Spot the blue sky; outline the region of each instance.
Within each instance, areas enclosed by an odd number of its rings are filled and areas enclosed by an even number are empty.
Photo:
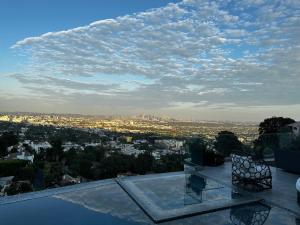
[[[77,0],[67,1],[69,0],[30,0],[26,1],[12,0],[1,0],[0,5],[0,32],[1,36],[0,43],[0,60],[1,64],[0,71],[13,71],[15,63],[14,60],[18,60],[12,52],[11,53],[10,47],[18,41],[27,37],[41,35],[50,31],[58,31],[86,25],[97,20],[112,18],[147,10],[148,9],[164,6],[170,2],[177,2],[179,1],[161,0],[151,1],[147,0]]]
[[[25,111],[100,114],[127,114],[150,113],[188,119],[249,120],[260,120],[268,116],[278,115],[290,116],[300,120],[300,103],[298,99],[300,60],[300,3],[296,0],[244,0],[238,1],[224,0],[220,1],[197,0],[170,1],[166,0],[92,0],[59,1],[55,0],[29,0],[25,1],[3,0],[0,4],[0,101],[1,111]]]

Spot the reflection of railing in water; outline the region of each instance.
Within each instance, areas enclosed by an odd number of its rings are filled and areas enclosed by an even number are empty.
[[[206,191],[215,191],[213,190],[224,188],[224,186],[223,185],[211,180],[200,174],[199,173],[202,169],[203,171],[203,166],[200,166],[192,163],[186,159],[184,167],[185,175],[185,183],[184,204],[187,205],[198,204],[202,202],[203,201],[205,201],[206,197],[205,196],[203,200],[203,194]]]
[[[202,193],[206,186],[206,179],[202,177],[195,175],[191,174],[190,176],[186,178],[186,195],[190,196],[193,199],[198,203],[202,202]]]
[[[272,208],[264,204],[256,203],[254,204],[253,204],[241,206],[231,208],[230,213],[230,218],[231,222],[235,225],[263,225],[267,219],[269,215],[271,209]]]
[[[184,166],[185,176],[185,187],[184,204],[187,205],[201,203],[202,201],[202,192],[206,185],[206,181],[205,178],[198,176],[197,173],[198,172],[204,168],[190,162],[186,161]]]

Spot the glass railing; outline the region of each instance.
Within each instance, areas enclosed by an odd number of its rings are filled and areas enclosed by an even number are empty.
[[[185,143],[185,147],[186,157],[193,163],[201,165],[222,164],[222,157],[224,161],[225,159],[234,153],[251,155],[256,158],[265,159],[274,165],[277,163],[279,167],[284,166],[290,162],[296,164],[294,161],[300,158],[300,136],[292,132],[265,133],[263,134],[249,134],[245,137],[241,137],[229,132],[220,132],[215,138],[209,139],[200,136],[198,137],[188,138]]]

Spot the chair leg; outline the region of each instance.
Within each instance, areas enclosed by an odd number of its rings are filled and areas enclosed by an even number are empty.
[[[300,191],[297,191],[297,198],[298,204],[300,207]]]

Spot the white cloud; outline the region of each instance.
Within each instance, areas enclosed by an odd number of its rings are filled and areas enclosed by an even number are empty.
[[[228,93],[228,89],[222,88],[212,88],[214,89],[199,92],[198,95],[202,96],[201,95],[213,94],[222,95],[226,93],[227,91]]]
[[[172,107],[179,103],[191,107],[207,105],[238,106],[249,106],[295,104],[299,101],[297,96],[300,83],[300,28],[299,1],[259,0],[227,1],[185,0],[179,3],[148,11],[106,20],[96,21],[86,26],[59,32],[50,32],[38,37],[30,37],[16,43],[13,48],[28,55],[30,62],[24,68],[25,77],[14,77],[31,90],[40,85],[50,88],[51,86],[65,93],[74,93],[69,98],[80,95],[80,99],[89,99],[99,103],[104,94],[112,93],[109,105],[125,103],[137,109],[144,109],[148,106],[157,108]],[[125,90],[126,85],[120,77],[129,75],[142,78],[138,81],[128,79],[133,87]],[[101,84],[95,80],[105,76],[111,76],[109,83]],[[84,78],[86,82],[78,82],[77,78]],[[42,92],[47,89],[34,90]]]

